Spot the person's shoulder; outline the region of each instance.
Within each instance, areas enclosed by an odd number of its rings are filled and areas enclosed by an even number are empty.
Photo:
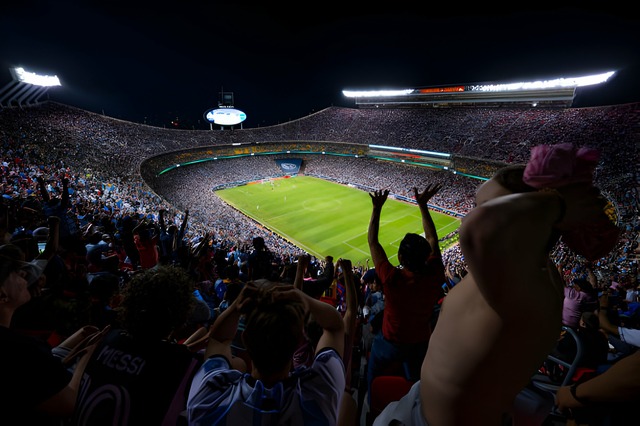
[[[338,352],[333,348],[327,347],[321,349],[317,351],[312,365],[315,371],[319,365],[324,365],[328,368],[344,369],[344,366],[342,358]]]
[[[316,351],[316,360],[320,360],[324,362],[329,359],[333,357],[341,358],[337,351],[334,348],[330,347],[326,347]]]
[[[395,266],[390,262],[388,258],[383,258],[376,263],[374,267],[376,275],[380,278],[385,275],[391,272],[395,271],[399,271],[403,269],[401,265]]]
[[[216,424],[222,412],[228,425],[233,418],[234,414],[230,413],[230,408],[237,402],[246,402],[245,395],[251,395],[253,389],[246,381],[242,379],[243,375],[239,371],[227,369],[215,370],[208,369],[208,363],[225,358],[213,356],[207,360],[207,364],[203,365],[193,378],[187,404],[189,412],[189,420],[195,424]],[[243,391],[237,392],[233,391],[238,386],[243,387]],[[244,403],[239,406],[244,407]]]
[[[619,333],[623,341],[636,347],[640,348],[640,329],[624,327],[618,327]]]

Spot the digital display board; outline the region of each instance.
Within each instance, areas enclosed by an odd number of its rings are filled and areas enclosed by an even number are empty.
[[[246,120],[246,114],[238,109],[232,108],[220,108],[216,109],[212,109],[205,112],[204,117],[209,122],[219,125],[226,126],[237,125]]]

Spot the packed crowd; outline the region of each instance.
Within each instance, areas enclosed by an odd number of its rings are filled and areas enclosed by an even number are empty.
[[[617,212],[621,234],[612,250],[597,259],[585,259],[561,241],[548,252],[565,283],[563,325],[578,329],[583,312],[597,312],[599,291],[608,295],[617,340],[611,339],[620,353],[607,351],[608,358],[624,358],[634,351],[634,341],[615,329],[618,324],[636,327],[638,228],[638,164],[635,142],[625,116],[637,114],[638,106],[620,106],[595,110],[441,111],[328,109],[304,119],[267,129],[220,135],[215,132],[168,131],[121,122],[52,103],[27,110],[0,110],[2,154],[2,228],[5,246],[0,247],[2,280],[23,269],[31,297],[3,313],[4,325],[52,346],[63,367],[54,373],[34,370],[32,384],[41,372],[51,383],[30,399],[32,388],[2,390],[7,402],[33,414],[39,424],[59,424],[59,416],[70,418],[70,424],[85,424],[126,415],[103,407],[93,410],[91,401],[106,394],[112,368],[127,372],[123,387],[144,370],[138,395],[155,387],[159,375],[168,378],[157,391],[156,405],[132,407],[129,420],[145,418],[153,423],[184,422],[212,404],[210,395],[201,395],[200,408],[186,411],[191,380],[206,380],[215,368],[227,371],[225,380],[236,381],[235,370],[251,372],[252,359],[257,359],[262,383],[272,385],[285,379],[290,370],[285,349],[274,370],[256,347],[266,344],[256,336],[253,344],[240,342],[235,331],[252,323],[248,307],[281,298],[300,304],[301,312],[313,313],[316,334],[302,314],[291,315],[304,323],[305,337],[313,342],[307,366],[334,377],[337,382],[316,384],[338,398],[324,406],[305,405],[302,409],[350,425],[365,401],[356,392],[367,392],[374,376],[385,370],[379,363],[393,363],[411,353],[423,359],[429,337],[416,341],[408,339],[402,349],[380,349],[392,325],[382,325],[368,348],[362,347],[361,334],[368,334],[372,282],[369,265],[352,265],[335,252],[336,274],[328,280],[342,295],[332,313],[316,302],[318,293],[272,292],[246,285],[260,279],[285,282],[302,291],[329,270],[333,271],[333,259],[306,258],[304,251],[223,203],[211,190],[217,185],[279,175],[272,156],[251,156],[179,168],[144,183],[137,172],[144,159],[160,151],[241,141],[342,140],[445,151],[464,155],[467,163],[484,158],[503,164],[525,162],[534,144],[562,140],[596,148],[603,154],[592,177],[611,202],[609,209]],[[304,173],[367,189],[380,210],[387,196],[378,188],[389,188],[395,194],[417,199],[419,205],[467,215],[473,210],[480,181],[454,173],[361,158],[306,154]],[[425,320],[435,326],[439,304],[448,291],[468,275],[469,264],[459,244],[441,254],[427,225],[428,257],[441,260],[438,291],[414,302],[428,301]],[[362,359],[376,347],[364,389],[351,380]],[[382,284],[381,298],[402,318],[392,292]],[[369,236],[375,270],[382,272],[383,256]],[[343,359],[346,374],[338,380],[336,360],[327,348],[332,346]],[[267,401],[253,401],[265,411],[284,396],[271,393]],[[27,349],[6,358],[28,368]],[[384,136],[372,136],[371,124],[397,129]],[[184,283],[155,295],[154,283]],[[232,360],[232,364],[208,362],[215,353]],[[166,358],[176,360],[173,371],[161,369]],[[566,135],[566,126],[581,122],[580,130]],[[419,380],[415,361],[407,379]],[[260,251],[268,252],[267,266],[260,266]],[[346,413],[329,413],[334,406],[342,407]],[[232,406],[233,399],[227,393],[224,406]],[[343,318],[358,317],[357,326]],[[8,341],[12,346],[25,344],[22,340]],[[24,412],[14,410],[22,423]],[[250,381],[238,387],[247,391]],[[205,365],[206,374],[195,373]]]

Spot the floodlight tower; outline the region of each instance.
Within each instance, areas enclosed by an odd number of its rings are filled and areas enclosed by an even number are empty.
[[[0,90],[0,108],[9,107],[14,103],[18,106],[37,104],[41,96],[45,94],[51,87],[62,86],[57,76],[53,76],[39,75],[32,72],[28,72],[23,67],[10,68],[10,70],[13,80]]]

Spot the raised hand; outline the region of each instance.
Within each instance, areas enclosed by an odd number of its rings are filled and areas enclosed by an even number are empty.
[[[384,190],[375,190],[374,192],[370,193],[369,194],[372,200],[373,206],[379,208],[383,206],[387,199],[388,195],[390,191],[388,189]]]
[[[419,205],[426,205],[431,198],[442,188],[442,184],[437,183],[435,184],[429,184],[423,192],[419,192],[416,187],[413,187],[416,201]]]

